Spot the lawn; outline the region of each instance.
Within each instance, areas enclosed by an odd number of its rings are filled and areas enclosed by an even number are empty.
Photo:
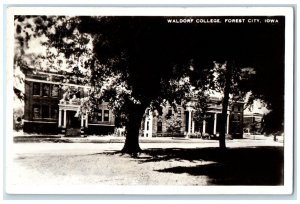
[[[121,155],[117,150],[121,149],[122,144],[64,143],[60,143],[56,144],[52,143],[20,143],[14,145],[15,149],[13,160],[8,169],[8,180],[11,185],[30,185],[35,186],[46,185],[151,185],[202,186],[229,185],[283,185],[283,146],[241,145],[236,142],[228,145],[229,147],[225,152],[221,152],[217,142],[209,145],[205,144],[143,144],[144,152],[137,158],[132,158],[127,155]]]

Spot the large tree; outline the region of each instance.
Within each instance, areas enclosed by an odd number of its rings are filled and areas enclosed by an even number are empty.
[[[195,58],[194,63],[196,68],[193,82],[197,81],[199,76],[203,73],[202,68],[210,66],[207,64],[214,62],[218,64],[224,65],[224,68],[217,71],[220,75],[217,87],[223,94],[222,106],[220,140],[220,148],[226,148],[225,139],[226,117],[230,94],[237,95],[237,93],[244,95],[247,92],[251,92],[249,104],[255,99],[261,99],[267,104],[267,108],[271,110],[269,114],[277,117],[270,117],[266,116],[266,125],[271,132],[283,130],[284,102],[284,57],[285,49],[284,45],[285,39],[285,21],[284,17],[276,16],[277,23],[265,23],[266,17],[257,17],[260,23],[247,23],[249,18],[245,17],[236,17],[245,19],[245,23],[234,23],[230,24],[224,23],[216,25],[205,25],[201,26],[201,39],[203,39],[199,47],[195,49],[202,58]],[[211,87],[209,88],[215,89],[215,80],[211,79]],[[197,72],[197,67],[201,67],[199,75]],[[208,74],[212,79],[214,74]],[[223,20],[228,18],[224,16]],[[210,65],[211,69],[214,66]]]
[[[164,18],[158,17],[76,17],[72,18],[54,17],[24,17],[35,19],[35,31],[41,36],[45,35],[48,39],[44,44],[48,47],[54,47],[68,59],[71,58],[70,66],[77,69],[76,71],[80,70],[73,61],[81,61],[76,58],[81,58],[84,62],[82,66],[90,71],[88,75],[92,87],[90,93],[90,100],[87,102],[89,107],[91,102],[100,103],[105,100],[110,102],[116,113],[116,122],[126,125],[126,138],[123,152],[134,154],[141,151],[138,140],[140,125],[146,108],[159,109],[161,104],[167,102],[172,105],[180,104],[186,93],[190,91],[189,81],[187,77],[190,63],[189,59],[185,53],[186,49],[183,41],[175,26],[169,25]],[[87,45],[89,42],[89,36],[93,43],[93,53],[88,53]],[[83,59],[83,54],[88,59]],[[21,39],[19,44],[23,45]],[[52,57],[48,55],[48,59]]]

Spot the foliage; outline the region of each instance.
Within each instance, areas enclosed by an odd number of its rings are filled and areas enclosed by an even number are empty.
[[[176,115],[174,114],[171,115],[167,114],[166,117],[167,132],[170,133],[179,133],[181,132],[182,124],[182,119]]]

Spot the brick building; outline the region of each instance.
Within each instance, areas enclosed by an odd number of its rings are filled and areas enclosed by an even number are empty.
[[[31,132],[53,134],[57,134],[62,133],[68,136],[76,136],[84,133],[87,134],[110,134],[114,132],[114,116],[107,106],[107,103],[103,103],[94,108],[93,113],[87,114],[79,114],[79,109],[82,101],[88,94],[88,87],[84,85],[80,85],[78,82],[70,81],[63,83],[61,82],[63,76],[60,74],[40,72],[37,74],[30,71],[26,73],[25,82],[25,100],[24,123],[23,128],[25,132]]]
[[[173,110],[173,108],[168,105],[164,107],[161,115],[159,115],[158,111],[153,111],[147,110],[145,116],[142,126],[142,136],[147,137],[158,136],[192,136],[203,135],[208,134],[209,135],[218,137],[220,131],[221,125],[220,121],[221,119],[222,106],[220,97],[210,97],[210,101],[207,113],[204,121],[199,123],[194,120],[193,115],[195,111],[194,105],[193,101],[187,104],[185,109],[181,106],[177,106],[177,111]],[[226,134],[230,134],[234,138],[243,138],[243,118],[244,102],[233,102],[232,106],[228,107],[227,117]],[[176,124],[177,129],[173,132],[169,130],[175,128],[169,128],[174,124],[169,124],[169,120],[170,121]]]

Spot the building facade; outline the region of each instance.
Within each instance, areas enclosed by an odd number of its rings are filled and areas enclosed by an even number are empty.
[[[92,112],[85,112],[79,111],[84,98],[88,96],[89,87],[75,80],[62,81],[64,75],[60,74],[41,72],[35,73],[28,71],[25,75],[25,100],[23,130],[29,133],[56,134],[60,134],[68,136],[101,135],[115,134],[115,118],[113,112],[108,107],[108,103],[104,102],[94,107]],[[204,121],[200,122],[196,122],[193,117],[195,110],[193,100],[184,107],[179,105],[175,111],[171,106],[167,105],[162,109],[161,114],[157,111],[146,110],[142,124],[140,134],[144,137],[162,137],[166,136],[179,137],[189,137],[195,135],[209,135],[218,136],[220,129],[220,120],[222,108],[220,97],[210,97],[210,101],[207,113]],[[227,117],[226,133],[231,135],[235,138],[241,138],[243,134],[243,112],[244,102],[235,102],[228,108]]]
[[[249,114],[244,114],[244,119],[243,123],[244,131],[245,133],[254,134],[261,134],[262,132],[263,124],[263,114],[261,113],[247,113]]]
[[[184,109],[183,106],[178,106],[176,111],[170,106],[163,107],[161,116],[157,111],[151,111],[148,109],[145,114],[145,118],[142,125],[142,136],[147,137],[151,137],[170,136],[174,137],[178,136],[185,137],[201,137],[207,135],[215,137],[218,137],[221,127],[221,117],[222,109],[221,98],[217,97],[210,97],[209,107],[204,120],[200,122],[195,121],[194,117],[195,110],[193,102],[188,103]],[[243,138],[243,118],[244,102],[233,102],[231,106],[228,107],[227,115],[226,134],[230,135],[234,138]]]
[[[70,82],[61,84],[62,75],[58,74],[38,72],[38,74],[29,72],[30,73],[26,73],[25,82],[25,106],[23,128],[24,132],[30,132],[48,134],[59,134],[61,133],[67,136],[78,136],[86,134],[94,135],[92,134],[103,135],[114,133],[114,116],[105,102],[95,107],[93,113],[80,114],[79,111],[83,98],[88,95],[88,87],[84,85],[81,85]]]

